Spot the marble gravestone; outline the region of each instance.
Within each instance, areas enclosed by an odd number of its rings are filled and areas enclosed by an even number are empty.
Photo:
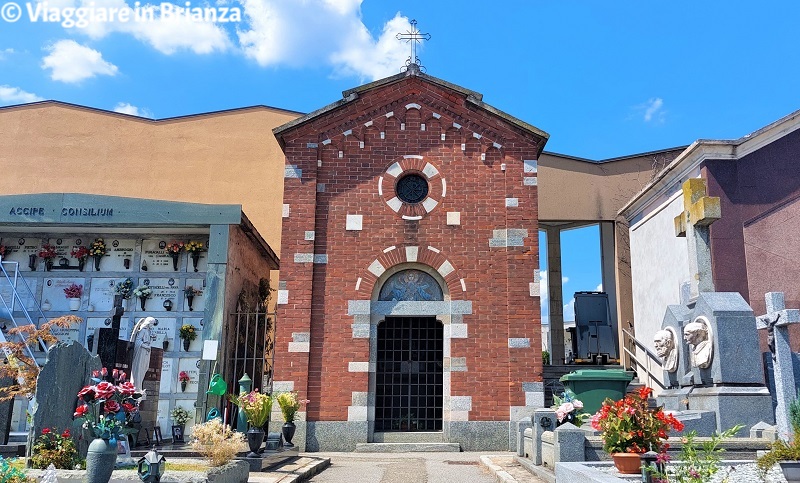
[[[776,403],[775,414],[778,437],[785,441],[791,440],[792,434],[792,429],[789,423],[788,407],[797,396],[798,379],[795,370],[795,361],[791,349],[789,338],[789,328],[790,324],[800,323],[800,309],[786,309],[785,304],[784,294],[780,292],[770,292],[765,295],[767,314],[758,317],[757,328],[767,328],[770,332],[770,349],[773,354],[773,368]]]
[[[669,305],[662,321],[661,330],[668,332],[673,339],[672,349],[675,353],[676,359],[676,365],[675,370],[671,371],[665,368],[663,372],[663,378],[666,388],[659,396],[659,400],[671,409],[685,409],[684,401],[691,388],[691,383],[684,380],[684,375],[689,372],[690,364],[687,350],[682,350],[683,340],[682,341],[683,326],[689,321],[690,311],[685,305]]]
[[[680,351],[678,369],[674,375],[670,374],[666,379],[671,383],[678,381],[680,388],[658,399],[668,410],[676,411],[676,417],[684,419],[688,429],[697,429],[700,436],[706,436],[715,431],[724,431],[739,423],[745,426],[740,434],[744,434],[754,425],[762,421],[772,423],[773,418],[770,394],[764,383],[755,317],[752,310],[739,293],[702,292],[686,311],[669,308],[661,328],[671,327],[676,330],[677,323],[682,318],[681,339],[675,347]],[[694,323],[695,328],[699,322],[706,328],[712,356],[707,367],[692,358],[693,345],[687,343],[684,328]],[[710,427],[701,421],[710,422],[712,415],[714,424]]]
[[[59,431],[69,428],[73,429],[73,415],[77,402],[77,394],[83,387],[91,382],[92,371],[101,370],[101,363],[99,357],[93,356],[79,343],[74,340],[66,344],[60,343],[50,349],[47,355],[47,359],[37,378],[37,384],[32,413],[32,423],[28,438],[28,455],[36,437],[41,434],[42,428],[55,428]],[[85,446],[81,452],[85,456]]]

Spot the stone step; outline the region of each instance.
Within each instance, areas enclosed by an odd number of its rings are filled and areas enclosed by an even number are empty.
[[[442,432],[430,432],[418,431],[416,432],[377,432],[373,434],[373,443],[440,443],[444,442]]]
[[[416,452],[461,452],[460,443],[357,443],[355,452],[366,453],[393,453]]]
[[[9,433],[8,442],[9,444],[14,443],[27,443],[28,432],[15,432],[13,431]]]

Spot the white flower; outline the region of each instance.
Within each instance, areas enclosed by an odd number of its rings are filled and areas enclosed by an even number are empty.
[[[579,400],[575,399],[574,401],[573,399],[573,404],[576,409],[581,409],[584,407],[583,403]]]

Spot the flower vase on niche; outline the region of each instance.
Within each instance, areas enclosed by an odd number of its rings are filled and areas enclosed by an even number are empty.
[[[42,244],[42,246],[38,254],[39,257],[45,259],[45,267],[47,271],[51,270],[53,266],[53,261],[57,256],[56,247],[48,243]]]
[[[37,259],[37,255],[33,254],[29,254],[29,263],[28,267],[29,267],[31,271],[36,271]]]
[[[80,272],[84,271],[85,263],[85,259],[79,259],[78,262],[78,266]]]
[[[184,290],[187,300],[187,304],[189,308],[189,311],[193,311],[193,302],[194,298],[198,293],[198,291],[191,286],[187,286]]]
[[[127,270],[130,269],[131,261],[129,258],[125,258],[123,261],[124,268]]]
[[[147,297],[141,297],[139,298],[140,302],[141,310],[144,311],[146,310],[146,303]]]
[[[174,272],[178,270],[178,264],[180,256],[180,253],[170,253],[171,258],[172,258]]]
[[[196,252],[192,252],[191,257],[193,265],[193,268],[194,272],[198,272],[198,266],[200,258],[200,254]]]
[[[78,268],[80,272],[84,271],[85,263],[86,260],[89,256],[89,249],[85,246],[81,246],[72,249],[71,254],[70,252],[71,257],[76,258],[78,262]]]
[[[96,238],[89,248],[89,254],[94,258],[94,263],[95,271],[100,271],[100,262],[103,256],[107,255],[107,248],[103,238]]]
[[[141,310],[145,311],[146,301],[152,294],[152,289],[147,285],[140,285],[135,288],[132,293],[136,297],[140,300]]]
[[[181,340],[182,338],[184,351],[189,352],[190,342],[198,338],[197,329],[191,324],[185,324],[180,327],[179,332],[179,336]]]

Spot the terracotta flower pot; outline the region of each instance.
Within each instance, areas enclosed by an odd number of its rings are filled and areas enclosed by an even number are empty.
[[[618,471],[623,474],[641,474],[641,459],[639,454],[635,453],[613,453],[611,456]]]

